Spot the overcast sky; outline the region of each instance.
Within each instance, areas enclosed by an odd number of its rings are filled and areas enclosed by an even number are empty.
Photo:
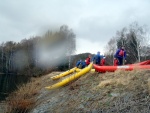
[[[76,35],[77,41],[77,49],[76,53],[80,53],[87,52],[95,53],[100,50],[103,54],[103,48],[112,37],[115,36],[117,30],[121,30],[124,27],[129,26],[132,22],[137,21],[140,26],[145,25],[150,26],[150,0],[0,0],[0,42],[11,41],[18,42],[25,38],[29,38],[32,36],[41,35],[45,31],[54,27],[54,26],[59,27],[64,24],[69,26],[73,30]]]

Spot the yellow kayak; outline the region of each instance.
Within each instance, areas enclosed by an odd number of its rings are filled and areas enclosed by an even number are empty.
[[[78,72],[82,70],[83,69],[76,68],[76,70],[74,71]],[[95,72],[95,69],[91,69],[90,73],[91,72]]]
[[[95,72],[95,69],[91,69],[91,72]]]
[[[86,67],[79,72],[61,81],[51,86],[45,87],[47,89],[54,89],[65,85],[74,80],[87,73],[91,70],[93,62],[92,64],[91,62],[91,65],[90,63],[88,67]]]
[[[68,75],[72,73],[76,70],[76,67],[73,68],[62,73],[58,75],[51,77],[51,79],[55,80]]]
[[[76,70],[74,71],[78,72],[82,70],[83,69],[76,68]]]

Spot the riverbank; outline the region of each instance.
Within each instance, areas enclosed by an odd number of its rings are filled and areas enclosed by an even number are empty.
[[[17,110],[20,108],[31,113],[36,113],[55,112],[60,113],[58,112],[65,113],[70,112],[74,113],[85,112],[100,112],[105,113],[116,112],[128,113],[132,112],[141,113],[148,113],[150,110],[150,70],[135,70],[133,71],[117,71],[113,73],[89,73],[83,76],[77,80],[64,87],[52,90],[47,90],[43,87],[51,85],[57,82],[63,80],[53,81],[49,78],[60,73],[61,72],[53,72],[49,74],[33,80],[32,83],[33,84],[29,83],[22,88],[17,91],[14,96],[14,100],[11,95],[6,103],[13,102],[16,97],[19,102],[13,103],[10,107],[14,109],[16,107]],[[18,103],[23,99],[21,98],[25,99],[21,102],[25,102],[24,104]],[[29,100],[33,100],[30,103]],[[20,105],[25,105],[23,106],[18,106]]]

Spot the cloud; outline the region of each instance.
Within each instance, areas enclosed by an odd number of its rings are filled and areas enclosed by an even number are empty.
[[[77,38],[77,50],[79,51],[76,52],[77,54],[82,53],[90,53],[95,54],[99,51],[102,53],[100,54],[104,54],[104,49],[103,51],[104,43],[103,45],[98,42],[86,40],[86,39],[79,38],[78,40]]]
[[[72,28],[77,37],[77,42],[79,42],[77,45],[77,52],[82,51],[86,51],[86,49],[84,50],[84,46],[82,43],[86,42],[94,48],[95,50],[100,44],[102,49],[108,41],[115,35],[116,31],[121,29],[127,26],[133,22],[136,21],[141,25],[147,24],[146,25],[150,26],[149,18],[150,16],[149,10],[150,4],[150,0],[125,0],[127,1],[122,0],[116,1],[118,0],[94,0],[96,1],[90,0],[62,0],[64,1],[58,0],[20,0],[22,1],[17,0],[9,1],[11,0],[1,1],[0,8],[0,42],[12,40],[17,42],[25,38],[30,38],[30,36],[40,35],[44,32],[49,29],[57,28],[58,29],[61,25],[65,24]],[[93,51],[89,49],[91,52]]]

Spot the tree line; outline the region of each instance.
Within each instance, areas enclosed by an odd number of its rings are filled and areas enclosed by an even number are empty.
[[[148,31],[147,27],[145,25],[141,26],[139,26],[137,22],[134,22],[127,27],[125,27],[119,31],[116,32],[116,36],[112,37],[107,44],[105,49],[105,53],[107,57],[107,63],[108,61],[110,66],[111,65],[113,64],[114,53],[115,55],[116,50],[120,48],[122,46],[124,46],[127,53],[127,60],[126,64],[129,64],[142,61],[149,59],[150,59],[150,47]]]
[[[0,44],[0,73],[13,73],[32,76],[40,75],[44,73],[49,72],[53,70],[62,70],[71,66],[71,59],[69,56],[75,52],[76,48],[76,37],[72,30],[67,27],[69,26],[64,25],[62,26],[61,26],[59,30],[55,31],[51,31],[49,30],[42,36],[35,36],[28,39],[24,39],[17,43],[17,42],[10,41],[4,42]]]

